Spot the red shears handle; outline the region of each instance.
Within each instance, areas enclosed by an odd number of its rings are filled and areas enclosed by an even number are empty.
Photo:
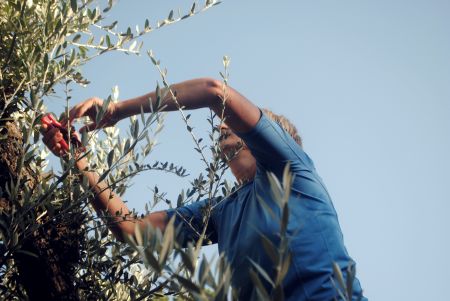
[[[67,141],[65,140],[71,139],[77,147],[81,147],[82,146],[81,142],[76,135],[71,135],[71,137],[68,137],[68,132],[66,128],[57,120],[54,117],[51,113],[47,113],[49,114],[43,116],[41,119],[41,123],[44,124],[48,126],[53,126],[59,128],[63,135],[63,139],[59,141],[59,142],[61,146],[65,151],[69,151],[69,146]],[[73,129],[72,134],[74,130],[75,129]]]

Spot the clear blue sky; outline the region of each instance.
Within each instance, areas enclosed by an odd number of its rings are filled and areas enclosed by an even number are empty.
[[[303,137],[305,149],[314,161],[331,194],[339,216],[348,250],[357,262],[358,273],[367,297],[372,300],[446,300],[448,281],[450,277],[450,219],[448,215],[450,211],[450,49],[450,4],[449,0],[305,1],[225,0],[222,4],[200,15],[150,34],[145,39],[144,49],[151,49],[169,71],[168,79],[173,83],[196,77],[210,76],[218,78],[223,54],[231,57],[230,84],[260,107],[267,107],[290,118],[298,127]],[[159,76],[146,55],[139,57],[120,54],[108,54],[86,66],[83,71],[93,83],[87,88],[74,87],[74,104],[90,96],[108,97],[112,86],[119,85],[121,99],[141,95],[153,89]],[[203,168],[177,112],[168,116],[164,131],[159,138],[160,144],[151,156],[151,160],[168,160],[184,165],[195,175]],[[118,1],[110,19],[119,19],[119,28],[126,29],[125,25],[143,24],[146,17],[154,21],[166,17],[171,8],[188,10],[191,4],[186,1]],[[187,181],[148,172],[139,176],[125,197],[131,206],[141,210],[152,195],[150,188],[157,184],[174,199],[181,189],[189,186]],[[206,112],[198,111],[192,116],[197,133],[206,136]],[[62,101],[52,100],[50,108],[60,113],[62,109]],[[211,254],[217,250],[213,247],[206,251]]]

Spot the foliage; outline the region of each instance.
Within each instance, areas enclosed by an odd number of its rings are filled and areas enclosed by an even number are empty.
[[[142,268],[139,252],[114,240],[103,223],[96,219],[87,201],[94,196],[88,186],[79,180],[73,158],[62,162],[62,173],[44,172],[47,155],[40,145],[40,134],[38,130],[41,116],[46,111],[44,100],[56,94],[56,85],[61,84],[65,87],[67,109],[70,101],[70,87],[72,83],[86,85],[90,83],[83,76],[79,68],[91,59],[110,51],[138,54],[142,46],[138,38],[164,26],[180,21],[214,6],[219,2],[209,0],[199,9],[194,2],[187,14],[177,16],[173,11],[153,27],[146,19],[142,30],[129,28],[124,32],[115,31],[117,22],[106,24],[105,14],[112,8],[112,1],[102,8],[95,6],[99,3],[92,0],[75,1],[45,0],[9,0],[0,2],[0,47],[1,59],[0,114],[2,133],[2,145],[5,155],[2,159],[9,172],[1,181],[0,239],[0,274],[2,279],[0,287],[2,299],[36,298],[29,289],[30,280],[24,276],[29,271],[44,266],[41,277],[34,277],[37,283],[42,277],[54,283],[51,298],[57,298],[57,294],[70,298],[93,299],[143,299],[156,295],[155,285],[158,273],[151,273],[147,278],[140,272]],[[83,142],[97,146],[87,154],[93,166],[118,194],[123,194],[131,178],[138,173],[150,169],[170,172],[184,177],[186,170],[163,161],[145,165],[144,159],[151,151],[153,144],[149,131],[156,135],[162,125],[162,119],[156,111],[148,117],[142,116],[142,126],[136,119],[132,119],[129,138],[121,139],[116,129],[106,130],[106,139],[100,141],[97,134],[83,137]],[[139,142],[145,142],[138,151]],[[162,264],[169,260],[167,255]],[[98,118],[103,114],[101,109]],[[65,287],[72,286],[77,290]]]

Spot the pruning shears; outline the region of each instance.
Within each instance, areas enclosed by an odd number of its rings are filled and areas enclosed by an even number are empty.
[[[41,118],[41,123],[46,125],[55,127],[59,129],[63,136],[63,139],[59,142],[61,146],[65,151],[69,151],[69,147],[68,143],[69,139],[69,133],[66,127],[65,127],[50,113],[48,113]],[[71,125],[70,132],[70,141],[71,145],[75,146],[76,149],[81,151],[84,152],[85,148],[82,144],[75,132],[76,132],[75,128]]]

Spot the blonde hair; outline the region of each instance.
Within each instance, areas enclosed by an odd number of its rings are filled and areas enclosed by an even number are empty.
[[[274,113],[268,109],[262,109],[262,110],[266,115],[268,117],[279,124],[285,131],[289,133],[296,142],[302,147],[303,147],[302,143],[302,139],[298,133],[297,129],[296,128],[287,118],[282,115],[278,115]]]

